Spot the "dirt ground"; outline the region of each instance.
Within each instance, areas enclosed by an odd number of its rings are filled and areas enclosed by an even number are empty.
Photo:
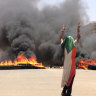
[[[63,69],[31,69],[29,70],[0,70],[0,96],[60,96],[62,90],[61,86],[61,82],[62,72]],[[72,96],[96,96],[96,71],[88,70],[82,70],[78,69],[76,73],[76,75],[73,86]]]

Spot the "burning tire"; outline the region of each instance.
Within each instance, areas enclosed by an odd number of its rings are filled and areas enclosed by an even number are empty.
[[[96,70],[96,65],[88,65],[88,69],[95,70]]]

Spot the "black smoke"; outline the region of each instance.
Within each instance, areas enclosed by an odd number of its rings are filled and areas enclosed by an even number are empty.
[[[41,62],[41,61],[48,64],[52,64],[58,62],[56,63],[61,64],[62,58],[62,51],[61,49],[59,40],[60,30],[63,24],[67,25],[66,26],[66,29],[65,34],[68,35],[70,34],[71,35],[75,38],[76,38],[76,27],[78,22],[81,22],[82,26],[83,25],[87,22],[88,18],[84,5],[81,1],[82,0],[67,0],[58,6],[46,6],[41,10],[40,11],[37,5],[40,0],[0,0],[0,35],[1,61],[7,59],[7,60],[11,59],[13,60],[21,53],[22,53],[28,58],[32,57],[30,56],[34,56],[38,59],[37,60]],[[86,40],[82,43],[86,43],[88,38],[86,38]],[[79,51],[81,47],[81,45],[80,44],[77,46],[80,46]],[[92,53],[95,57],[95,53]],[[84,45],[85,44],[82,45],[85,49]],[[94,47],[92,50],[94,50],[95,51]],[[79,56],[81,56],[80,53]]]

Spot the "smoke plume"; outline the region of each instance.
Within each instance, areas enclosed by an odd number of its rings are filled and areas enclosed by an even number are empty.
[[[28,58],[32,57],[30,56],[35,56],[38,60],[39,61],[46,62],[51,64],[55,62],[56,64],[56,62],[60,64],[61,63],[62,55],[62,51],[60,45],[59,38],[60,30],[63,24],[67,25],[66,26],[65,36],[66,35],[72,35],[75,39],[76,37],[76,31],[77,23],[80,22],[81,22],[82,25],[86,23],[88,19],[84,5],[81,1],[82,0],[67,0],[63,3],[58,6],[46,6],[41,10],[40,11],[37,5],[38,5],[39,0],[0,0],[0,36],[1,60],[5,60],[5,59],[9,60],[10,59],[14,60],[20,53],[22,53]],[[96,48],[93,43],[96,42],[86,37],[86,40],[83,39],[84,41],[82,45],[82,49],[80,44],[77,45],[80,46],[79,50],[80,52],[80,48],[83,50],[87,48],[87,47],[91,45],[86,41],[90,41],[92,47],[91,51],[89,48],[88,53],[89,51],[92,56],[96,56],[96,51],[95,53]],[[94,38],[94,35],[93,35],[89,38]],[[87,46],[84,45],[87,44]],[[79,56],[81,56],[80,53]]]

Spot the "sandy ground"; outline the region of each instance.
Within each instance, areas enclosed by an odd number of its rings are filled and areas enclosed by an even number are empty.
[[[0,70],[0,96],[60,96],[62,88],[61,87],[61,81],[62,73],[62,69],[37,69],[39,70],[33,69],[29,69],[31,70]],[[77,71],[74,83],[73,88],[72,96],[96,96],[96,71],[88,70],[77,70]]]

